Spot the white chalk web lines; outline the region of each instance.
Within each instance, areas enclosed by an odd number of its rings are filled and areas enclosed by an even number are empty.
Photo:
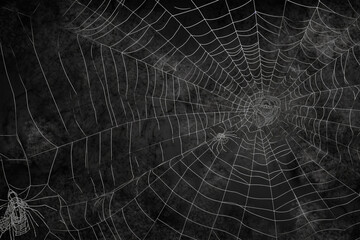
[[[63,24],[54,32],[50,32],[49,43],[44,43],[43,36],[32,26],[42,5],[31,16],[15,12],[19,26],[24,27],[24,39],[30,47],[36,78],[24,74],[19,48],[1,44],[3,68],[16,103],[15,114],[28,116],[19,119],[26,125],[27,138],[20,137],[18,127],[5,138],[14,140],[22,153],[1,152],[4,186],[17,196],[1,201],[8,209],[15,200],[19,202],[20,218],[16,223],[11,222],[15,215],[13,210],[5,212],[0,222],[1,234],[16,237],[24,235],[31,237],[32,228],[40,239],[304,239],[325,239],[331,236],[338,240],[342,235],[359,237],[360,212],[359,203],[359,157],[360,111],[358,71],[360,63],[359,9],[354,1],[345,1],[341,6],[320,1],[305,4],[297,0],[287,0],[274,9],[253,0],[247,1],[220,0],[214,1],[69,1],[60,6]],[[21,165],[28,178],[27,184],[21,185],[9,174],[15,162]],[[33,193],[32,201],[40,201],[33,209],[25,198],[17,197],[20,192],[24,195]],[[36,99],[49,100],[47,111],[36,109]],[[52,49],[51,57],[44,57],[44,49]],[[40,97],[33,93],[39,84]],[[53,221],[46,215],[59,216]]]

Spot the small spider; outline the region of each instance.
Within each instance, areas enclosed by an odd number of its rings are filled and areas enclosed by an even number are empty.
[[[30,207],[23,199],[19,198],[17,194],[13,190],[9,190],[8,195],[8,201],[7,208],[4,215],[0,220],[0,238],[7,231],[9,231],[10,237],[11,240],[14,240],[16,236],[20,236],[26,234],[30,229],[29,222],[34,229],[35,237],[36,235],[34,224],[38,226],[32,215],[30,213],[31,210],[34,214],[42,219],[45,219],[40,212]]]
[[[235,133],[234,135],[234,131],[229,131],[222,128],[223,130],[223,132],[216,133],[212,128],[210,134],[212,137],[212,138],[209,145],[214,152],[214,148],[219,155],[220,151],[224,151],[227,152],[226,149],[231,150],[224,145],[228,143],[229,139],[230,140],[236,144],[238,145],[238,143],[233,139],[239,139]]]

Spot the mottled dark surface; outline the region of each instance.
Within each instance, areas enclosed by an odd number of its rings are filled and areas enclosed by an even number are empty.
[[[259,239],[319,239],[350,240],[360,238],[360,47],[360,3],[355,0],[338,1],[292,0],[275,1],[245,0],[158,0],[141,0],[109,1],[96,0],[32,1],[2,1],[0,11],[0,231],[0,239],[28,239],[78,239],[167,240],[203,239],[208,240]],[[9,212],[10,203],[22,199],[28,206],[21,204],[16,209],[25,209],[27,213],[16,222],[16,212]],[[11,188],[18,196],[7,199]]]

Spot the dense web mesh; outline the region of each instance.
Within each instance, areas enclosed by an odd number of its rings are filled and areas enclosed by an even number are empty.
[[[354,0],[337,1],[287,0],[275,4],[270,1],[208,0],[132,0],[110,1],[66,0],[59,3],[38,2],[23,7],[9,3],[1,8],[1,83],[4,100],[1,105],[0,160],[0,239],[184,239],[355,239],[360,237],[360,153],[360,72],[359,23],[360,5]]]

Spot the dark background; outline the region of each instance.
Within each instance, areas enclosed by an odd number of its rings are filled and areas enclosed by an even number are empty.
[[[4,1],[0,9],[1,49],[0,82],[0,216],[4,216],[8,204],[7,193],[12,188],[29,206],[24,222],[29,222],[30,230],[15,239],[249,239],[356,239],[360,237],[359,166],[360,105],[359,96],[359,3],[355,1],[237,1],[233,0],[207,1],[70,1]],[[280,103],[269,118],[255,106],[264,98],[277,98]],[[223,147],[212,138],[224,130],[230,135]],[[9,239],[18,224],[11,224],[0,239]]]

